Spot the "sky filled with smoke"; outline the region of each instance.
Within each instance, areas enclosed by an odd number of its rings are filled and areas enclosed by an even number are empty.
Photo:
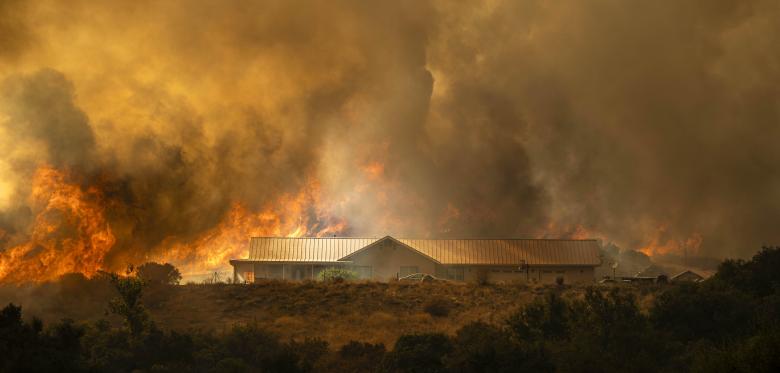
[[[158,249],[169,236],[184,243],[218,224],[237,202],[252,212],[316,183],[319,207],[303,213],[346,221],[345,235],[374,236],[460,237],[572,235],[579,230],[632,249],[655,243],[701,241],[701,255],[746,257],[764,244],[780,244],[780,3],[771,0],[650,2],[613,0],[565,2],[529,1],[454,2],[450,1],[248,1],[24,2],[11,0],[0,2],[0,247],[19,243],[33,224],[35,208],[29,200],[31,178],[42,164],[71,171],[84,187],[99,184],[111,201],[108,218],[118,239],[113,251]]]

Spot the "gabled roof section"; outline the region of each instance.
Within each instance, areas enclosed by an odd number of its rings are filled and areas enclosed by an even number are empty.
[[[301,238],[253,237],[250,242],[249,261],[284,262],[329,262],[348,261],[355,253],[367,249],[380,241],[389,240],[416,252],[438,263],[448,265],[515,265],[523,263],[531,265],[565,265],[598,266],[601,262],[599,255],[599,245],[597,240],[518,239],[396,239],[390,236],[379,238]]]
[[[704,277],[703,276],[691,270],[685,270],[675,275],[671,278],[671,280],[675,280],[680,278],[686,275],[689,275],[703,281]]]
[[[402,247],[407,249],[418,255],[420,255],[438,264],[442,264],[434,258],[415,248],[409,246],[401,241],[394,238],[390,236],[386,236],[381,239],[340,259],[342,261],[348,261],[358,254],[362,252],[370,249],[379,245],[383,242],[390,241],[395,243]]]

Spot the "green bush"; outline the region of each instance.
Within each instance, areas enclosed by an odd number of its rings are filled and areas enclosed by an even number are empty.
[[[330,281],[337,282],[354,280],[358,278],[357,273],[353,271],[341,268],[329,268],[322,271],[318,274],[318,279],[325,281]]]

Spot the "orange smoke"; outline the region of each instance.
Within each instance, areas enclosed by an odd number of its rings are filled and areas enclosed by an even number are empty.
[[[116,239],[105,216],[104,197],[99,189],[91,187],[85,189],[69,180],[68,173],[45,166],[37,169],[32,180],[31,204],[35,217],[29,240],[22,244],[11,248],[0,254],[0,282],[41,281],[53,279],[65,273],[76,272],[91,276],[104,266],[104,259],[109,250],[114,246]]]
[[[384,174],[384,165],[377,161],[373,161],[362,167],[363,172],[366,174],[369,180],[379,180]]]

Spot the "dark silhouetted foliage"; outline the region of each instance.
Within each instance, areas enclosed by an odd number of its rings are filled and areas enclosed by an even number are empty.
[[[111,313],[121,316],[132,335],[137,336],[142,332],[149,320],[148,314],[141,303],[142,292],[145,285],[143,281],[134,272],[134,268],[131,266],[127,269],[125,277],[114,273],[105,273],[120,296],[110,300],[108,308]]]
[[[514,371],[631,372],[681,371],[708,372],[780,372],[780,288],[777,284],[777,260],[780,248],[765,248],[750,261],[726,261],[714,277],[700,283],[684,283],[646,288],[656,294],[648,312],[641,312],[634,292],[620,286],[586,289],[582,298],[563,298],[558,287],[516,311],[501,324],[471,322],[450,335],[435,333],[404,335],[398,338],[392,350],[387,352],[384,345],[353,341],[333,351],[325,340],[309,339],[284,341],[275,334],[256,325],[236,325],[220,333],[209,331],[176,332],[160,329],[151,320],[140,302],[147,284],[131,270],[125,275],[107,274],[104,281],[91,285],[81,276],[64,277],[61,286],[76,290],[81,283],[99,290],[111,285],[119,295],[109,305],[110,310],[125,322],[124,327],[114,327],[109,321],[99,320],[84,324],[63,320],[46,328],[39,319],[23,320],[21,307],[10,304],[0,311],[0,372],[135,372],[505,372]],[[442,299],[432,299],[426,312],[444,314],[434,309]]]
[[[396,342],[393,351],[387,354],[383,366],[383,370],[394,372],[445,372],[444,360],[445,356],[451,352],[453,347],[450,338],[443,334],[431,333],[427,334],[405,335],[400,337]]]
[[[458,331],[453,341],[453,350],[445,360],[448,371],[463,372],[508,372],[525,371],[538,372],[553,371],[554,367],[539,344],[531,343],[514,338],[510,331],[495,326],[480,322],[475,322],[465,326]]]
[[[137,269],[137,276],[141,279],[148,285],[174,285],[178,284],[182,278],[180,271],[174,266],[168,263],[161,264],[154,262],[149,262],[139,266]]]
[[[719,267],[717,272],[712,281],[738,289],[743,292],[755,295],[760,297],[770,295],[777,292],[778,287],[780,287],[780,247],[764,247],[750,261],[736,260],[725,260]]]
[[[718,288],[710,284],[682,283],[657,296],[651,311],[651,319],[657,329],[666,332],[672,337],[685,342],[701,339],[708,339],[719,342],[723,342],[737,336],[749,333],[754,310],[754,300],[746,294],[735,290]]]

